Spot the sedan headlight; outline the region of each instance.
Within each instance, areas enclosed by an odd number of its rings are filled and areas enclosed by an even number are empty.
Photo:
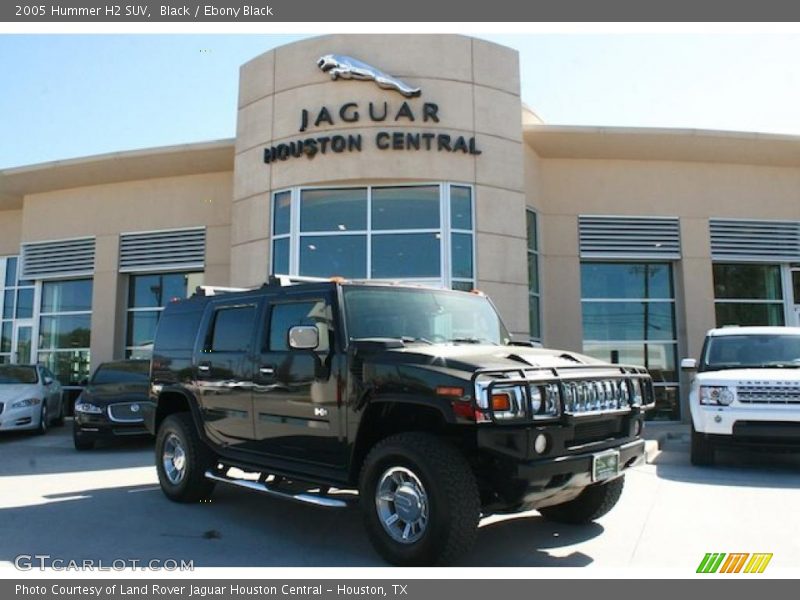
[[[728,406],[734,401],[735,395],[732,388],[721,386],[700,386],[699,391],[699,401],[701,405],[713,405]]]
[[[75,412],[85,413],[90,414],[102,414],[103,410],[102,408],[94,404],[81,400],[79,400],[74,407]]]
[[[40,403],[40,399],[23,399],[14,402],[10,405],[9,409],[16,409],[34,406]]]

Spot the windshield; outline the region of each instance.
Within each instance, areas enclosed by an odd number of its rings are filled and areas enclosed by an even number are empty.
[[[376,338],[397,338],[425,343],[477,343],[508,344],[509,335],[488,299],[481,295],[441,290],[397,288],[344,287],[344,299],[348,334],[351,339]]]
[[[91,381],[92,385],[116,384],[125,383],[148,383],[149,379],[149,363],[146,361],[132,361],[128,363],[117,363],[106,365],[101,365],[95,373]]]
[[[0,365],[0,385],[5,384],[33,384],[37,383],[38,379],[36,368],[32,366],[6,365]]]
[[[800,335],[730,335],[710,337],[706,349],[703,364],[703,370],[727,369],[736,368],[789,367],[800,368]]]

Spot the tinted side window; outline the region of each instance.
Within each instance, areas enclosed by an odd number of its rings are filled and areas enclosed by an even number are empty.
[[[290,349],[288,345],[288,333],[290,328],[299,325],[316,326],[319,332],[319,345],[316,351],[327,352],[330,344],[329,340],[331,323],[331,312],[330,307],[324,300],[312,300],[308,301],[278,304],[273,305],[270,315],[270,321],[268,347],[269,351],[286,351]]]
[[[214,317],[213,329],[210,338],[210,343],[207,349],[212,352],[242,352],[248,350],[255,325],[256,309],[254,305],[218,308]]]
[[[193,348],[199,327],[202,311],[172,312],[167,308],[162,315],[157,326],[154,346],[156,350],[188,350]]]

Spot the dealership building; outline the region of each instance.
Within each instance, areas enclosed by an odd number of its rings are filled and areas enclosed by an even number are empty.
[[[517,51],[481,40],[451,35],[332,35],[293,43],[259,55],[240,68],[236,136],[232,139],[72,159],[0,171],[0,362],[44,362],[66,383],[76,385],[98,363],[115,358],[148,356],[160,311],[173,298],[186,296],[199,284],[240,287],[260,286],[270,274],[386,279],[484,291],[491,296],[510,330],[548,346],[580,351],[606,360],[647,365],[658,387],[657,419],[686,419],[686,381],[677,368],[680,356],[698,357],[706,329],[725,324],[798,324],[800,313],[800,137],[694,130],[552,126],[542,122],[520,97],[520,67]]]

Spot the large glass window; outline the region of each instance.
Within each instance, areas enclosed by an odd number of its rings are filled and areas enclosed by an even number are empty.
[[[38,360],[53,372],[63,385],[77,385],[89,375],[90,364],[91,313],[93,282],[91,278],[79,280],[49,281],[42,282],[39,327]]]
[[[528,274],[529,309],[530,337],[537,340],[541,339],[540,298],[539,259],[538,243],[537,216],[532,209],[526,209],[527,254]]]
[[[650,372],[656,387],[656,408],[648,413],[648,418],[680,419],[678,392],[677,348],[672,268],[669,263],[601,263],[585,262],[581,266],[583,337],[583,349],[586,354],[607,362],[645,366]]]
[[[782,286],[781,269],[780,265],[744,264],[713,264],[716,322],[717,327],[728,325],[784,325],[785,321]]]
[[[189,273],[171,273],[137,274],[130,276],[128,294],[126,345],[126,357],[131,358],[150,358],[155,331],[160,315],[166,305],[172,300],[185,298],[203,283],[203,272],[191,272]]]
[[[362,278],[424,281],[466,290],[474,288],[474,249],[472,188],[464,185],[446,184],[429,184],[284,190],[273,195],[273,216],[272,273],[304,276]]]
[[[29,319],[33,317],[34,292],[34,282],[20,279],[18,256],[12,256],[5,258],[0,258],[0,268],[5,267],[5,275],[0,280],[0,327],[0,364],[12,362],[12,340],[15,319]]]

